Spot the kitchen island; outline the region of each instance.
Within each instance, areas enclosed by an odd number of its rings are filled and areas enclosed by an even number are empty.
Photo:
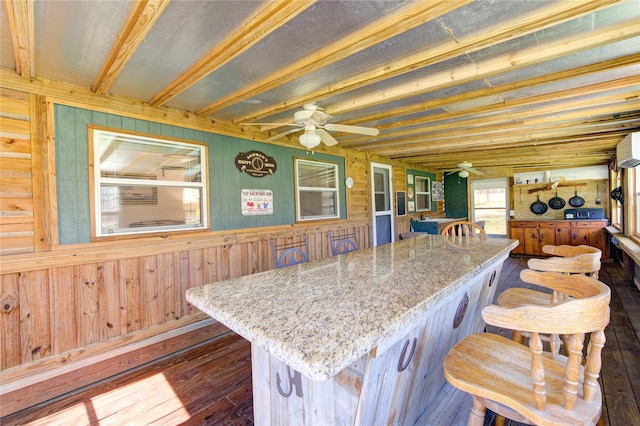
[[[484,329],[480,311],[493,297],[502,264],[518,241],[502,239],[489,239],[478,250],[461,250],[446,244],[437,234],[418,237],[320,260],[189,289],[186,295],[188,301],[251,342],[255,424],[332,425],[412,424],[429,406],[445,383],[441,363],[449,349],[465,335]]]

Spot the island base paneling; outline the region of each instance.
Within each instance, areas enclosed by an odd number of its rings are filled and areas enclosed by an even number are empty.
[[[504,257],[494,265],[462,287],[442,300],[435,308],[431,309],[407,327],[397,332],[376,348],[328,380],[323,381],[313,380],[299,373],[257,345],[252,344],[252,362],[255,424],[285,425],[289,424],[313,426],[321,424],[344,425],[368,425],[377,424],[412,425],[431,406],[446,383],[443,373],[442,365],[444,358],[452,346],[465,336],[484,329],[480,311],[493,299]]]

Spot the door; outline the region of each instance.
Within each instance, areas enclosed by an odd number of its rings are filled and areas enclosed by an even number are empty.
[[[372,189],[373,233],[373,245],[375,246],[392,242],[394,238],[393,210],[391,193],[392,183],[391,179],[392,173],[392,166],[375,163],[371,163]]]
[[[508,178],[500,178],[496,179],[474,180],[471,183],[472,222],[484,221],[487,235],[495,237],[507,237],[508,233],[509,203],[509,183]]]

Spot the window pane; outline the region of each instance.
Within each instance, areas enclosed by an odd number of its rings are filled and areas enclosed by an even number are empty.
[[[300,159],[296,161],[296,173],[298,197],[297,198],[297,220],[323,219],[334,218],[339,217],[338,169],[336,164],[310,161]]]
[[[416,206],[416,207],[418,211],[423,210],[430,210],[429,199],[428,195],[422,194],[418,194],[415,196]]]
[[[109,236],[113,235],[206,228],[207,217],[205,196],[206,150],[204,145],[165,140],[136,135],[93,129],[92,138],[95,168],[92,174],[95,200],[96,236]]]
[[[336,206],[337,206],[336,197],[337,193],[324,191],[320,192],[316,191],[301,191],[300,196],[301,204],[303,207],[302,215],[307,218],[314,217],[325,217],[329,216],[333,217],[337,215]]]

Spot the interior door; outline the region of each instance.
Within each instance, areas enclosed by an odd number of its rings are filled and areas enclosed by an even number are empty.
[[[394,241],[394,233],[392,193],[392,183],[391,179],[392,173],[392,167],[388,165],[373,163],[371,165],[372,200],[373,222],[373,246],[389,243]]]
[[[485,221],[485,230],[488,235],[496,237],[506,237],[507,235],[509,212],[509,183],[508,178],[499,178],[495,179],[473,180],[471,184],[472,221]]]

